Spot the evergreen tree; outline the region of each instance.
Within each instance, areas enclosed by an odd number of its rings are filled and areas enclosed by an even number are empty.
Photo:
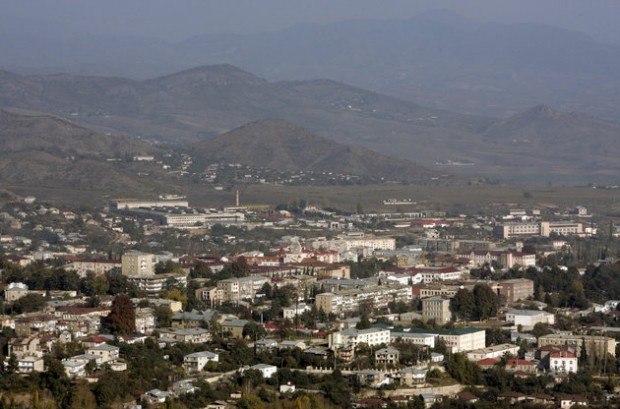
[[[125,335],[133,333],[136,331],[135,322],[135,309],[131,299],[126,295],[122,294],[115,297],[112,303],[110,314],[106,318],[105,323],[107,328],[114,334]]]

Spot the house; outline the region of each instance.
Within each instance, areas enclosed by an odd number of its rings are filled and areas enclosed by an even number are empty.
[[[27,356],[17,360],[17,373],[24,374],[28,374],[34,372],[43,372],[45,371],[43,358],[38,356]]]
[[[516,356],[520,348],[518,345],[508,344],[500,344],[467,352],[467,356],[468,360],[473,361],[479,361],[483,359],[490,358],[500,358],[506,355]]]
[[[362,370],[360,371],[355,371],[350,374],[350,378],[359,383],[360,385],[375,388],[379,387],[383,385],[387,385],[392,383],[392,379],[388,377],[386,372],[377,370]]]
[[[300,340],[284,340],[278,345],[279,349],[294,348],[298,348],[302,350],[307,350],[308,346],[304,341]]]
[[[29,289],[27,285],[23,283],[17,282],[13,282],[8,285],[5,289],[5,300],[8,302],[13,302],[23,297],[29,293]]]
[[[151,403],[164,403],[168,397],[172,397],[172,392],[162,391],[158,389],[154,389],[146,392],[145,393],[141,398]]]
[[[221,331],[224,333],[230,333],[230,336],[234,338],[243,338],[243,330],[245,326],[250,321],[246,320],[226,320],[221,323]]]
[[[416,385],[420,385],[426,383],[426,370],[424,369],[415,368],[410,367],[404,369],[397,374],[400,379],[400,384],[409,387]]]
[[[551,352],[548,356],[548,369],[556,373],[576,373],[578,370],[578,359],[576,354],[569,352],[560,351],[558,352]]]
[[[487,370],[492,368],[496,366],[499,362],[499,360],[495,358],[486,358],[478,361],[475,363],[483,370]]]
[[[273,365],[262,364],[258,364],[248,368],[250,369],[259,370],[262,374],[264,379],[268,379],[272,377],[277,371],[277,367]]]
[[[445,358],[443,354],[435,352],[432,352],[430,355],[430,361],[433,363],[439,363],[443,362]]]
[[[198,328],[177,329],[173,328],[166,329],[159,329],[160,338],[166,342],[174,343],[178,342],[185,343],[203,343],[209,341],[211,337],[210,333],[206,329]]]
[[[101,363],[106,363],[110,361],[113,361],[119,358],[120,348],[109,344],[105,343],[91,347],[86,350],[87,354],[95,355],[101,357]]]
[[[171,319],[172,323],[172,327],[177,328],[208,328],[212,320],[217,317],[216,311],[212,310],[206,310],[202,311],[194,309],[192,311],[180,312],[174,314]]]
[[[434,393],[428,392],[430,393],[423,393],[420,395],[422,398],[424,402],[425,407],[428,408],[432,407],[435,403],[439,403],[443,401],[441,396]]]
[[[537,371],[538,363],[534,361],[514,358],[515,359],[508,359],[506,362],[506,368],[505,366],[506,371],[514,372],[519,371],[529,374],[535,373]]]
[[[456,398],[469,404],[475,404],[479,399],[477,396],[468,391],[463,391],[456,394]]]
[[[272,339],[261,339],[255,342],[255,346],[257,350],[269,350],[274,349],[278,347],[278,343],[276,340]]]
[[[77,361],[69,359],[62,360],[62,364],[65,370],[65,372],[68,378],[72,379],[85,376],[86,374],[86,362],[82,361]]]
[[[19,358],[27,356],[32,356],[41,355],[41,352],[39,348],[40,339],[37,337],[27,337],[25,338],[14,338],[9,341],[8,346],[8,355],[15,354],[16,357]]]
[[[559,398],[560,409],[569,409],[574,407],[575,405],[579,406],[583,406],[588,407],[588,402],[586,398],[582,396],[578,395],[566,395]]]
[[[203,371],[206,365],[210,362],[219,362],[219,355],[208,351],[203,351],[190,354],[184,356],[184,361],[183,366],[187,373],[191,373],[196,372]]]
[[[400,353],[397,349],[393,348],[383,348],[375,351],[375,363],[378,365],[395,365],[399,363],[400,357]]]

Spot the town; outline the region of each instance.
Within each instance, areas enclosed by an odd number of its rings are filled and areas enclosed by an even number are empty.
[[[384,199],[384,205],[401,204],[407,208],[382,213],[359,208],[352,212],[310,205],[304,200],[274,206],[242,204],[237,190],[234,205],[223,208],[193,208],[184,196],[164,195],[150,199],[116,199],[97,207],[60,208],[30,197],[9,200],[0,211],[1,283],[3,289],[1,350],[0,407],[268,409],[273,408],[436,408],[501,407],[530,408],[615,407],[620,401],[620,355],[616,352],[620,333],[620,228],[582,206],[551,210],[544,206],[460,214],[426,208],[411,199]]]

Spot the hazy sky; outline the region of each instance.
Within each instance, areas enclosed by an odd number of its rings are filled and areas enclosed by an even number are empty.
[[[248,33],[282,28],[301,23],[327,23],[341,20],[377,18],[384,19],[405,19],[432,9],[449,9],[471,18],[482,21],[512,22],[537,22],[583,31],[600,40],[620,44],[620,0],[0,0],[0,18],[35,22],[52,28],[59,24],[82,31],[123,35],[137,35],[178,40],[197,34],[219,32]]]

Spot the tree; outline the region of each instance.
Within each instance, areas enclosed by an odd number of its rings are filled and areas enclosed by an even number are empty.
[[[97,403],[94,395],[87,384],[82,383],[78,385],[71,390],[70,402],[70,409],[97,409]]]
[[[24,313],[38,311],[42,309],[45,305],[45,299],[42,295],[38,294],[28,294],[15,301],[12,307],[13,311],[17,313]]]
[[[251,321],[244,326],[242,336],[248,338],[252,340],[257,340],[265,336],[266,332],[265,328],[261,324]]]
[[[136,329],[135,324],[135,309],[131,299],[126,295],[122,294],[115,297],[112,303],[110,314],[106,318],[105,322],[108,329],[114,334],[124,335],[133,333]]]
[[[484,284],[477,284],[473,290],[473,294],[476,304],[475,315],[478,320],[485,320],[497,314],[499,305],[499,301],[497,296],[489,286]]]
[[[155,308],[154,313],[156,321],[158,327],[170,327],[173,315],[172,311],[169,306],[165,305],[160,305]]]
[[[451,306],[453,311],[459,319],[466,320],[471,320],[473,316],[474,312],[476,308],[476,301],[473,294],[467,289],[463,288],[464,289],[459,289],[451,301]]]
[[[264,409],[265,405],[262,401],[257,395],[248,393],[249,394],[244,394],[237,404],[238,409]]]

